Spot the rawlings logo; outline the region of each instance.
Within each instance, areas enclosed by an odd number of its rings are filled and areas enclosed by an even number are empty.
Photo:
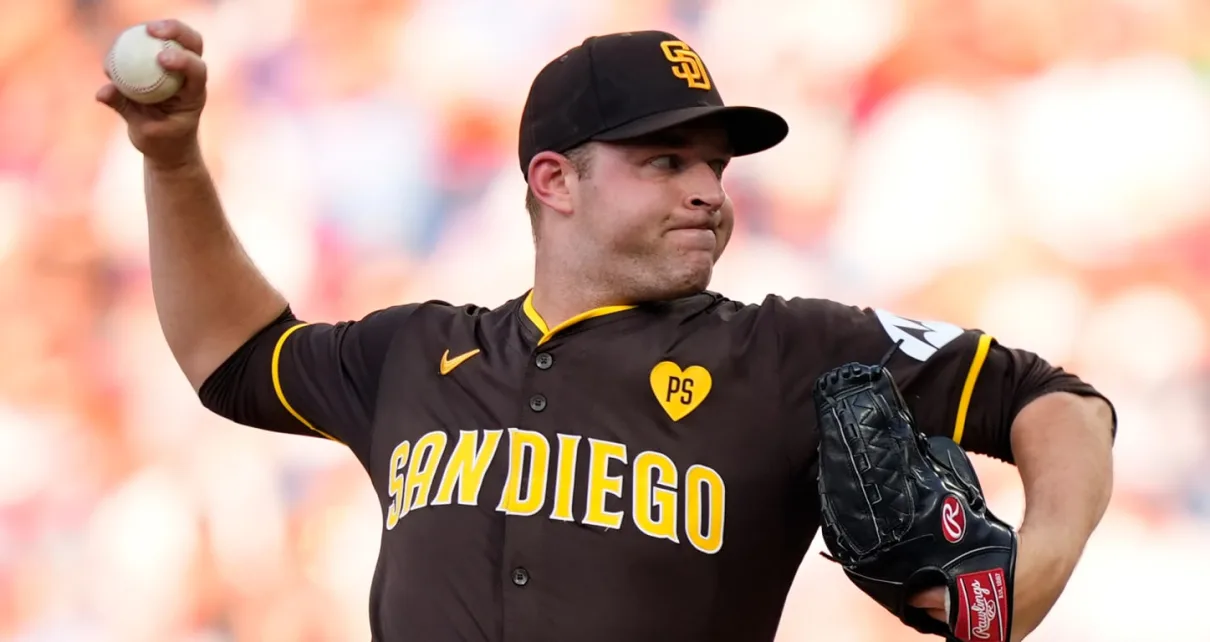
[[[975,621],[972,627],[972,636],[982,640],[990,639],[991,627],[997,616],[995,604],[991,600],[992,590],[983,588],[977,578],[971,584],[971,589],[973,601],[969,611],[975,616]]]
[[[981,640],[991,642],[1005,642],[1007,638],[1007,624],[1005,620],[1008,611],[1007,596],[1003,572],[1000,568],[960,575],[956,578],[958,602],[958,611],[953,631],[955,637],[962,640]]]
[[[957,498],[951,495],[946,497],[941,508],[941,521],[943,536],[951,543],[958,543],[962,538],[965,531],[965,512]]]

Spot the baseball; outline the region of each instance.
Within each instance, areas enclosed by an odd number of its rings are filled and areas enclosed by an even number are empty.
[[[181,48],[180,44],[174,41],[156,38],[148,34],[145,25],[141,24],[124,31],[117,37],[106,58],[105,64],[112,83],[128,99],[143,104],[159,103],[173,96],[179,89],[183,80],[181,74],[164,70],[155,58],[159,52],[169,48]]]

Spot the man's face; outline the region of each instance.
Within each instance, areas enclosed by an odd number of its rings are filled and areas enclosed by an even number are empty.
[[[666,130],[655,135],[621,143],[596,143],[588,174],[578,181],[573,198],[581,246],[589,253],[612,289],[627,293],[633,301],[663,300],[696,293],[708,287],[714,266],[728,242],[733,228],[733,213],[720,179],[730,159],[725,131],[716,125],[702,124]]]

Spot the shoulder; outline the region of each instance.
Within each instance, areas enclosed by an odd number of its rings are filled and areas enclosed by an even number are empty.
[[[704,313],[728,321],[754,321],[792,325],[796,326],[809,325],[818,331],[843,329],[855,323],[859,323],[878,314],[877,310],[850,305],[824,298],[792,297],[771,294],[758,301],[745,302],[712,292],[705,292],[697,298]]]
[[[360,341],[369,341],[377,345],[389,344],[400,335],[424,334],[437,328],[449,328],[461,325],[473,326],[481,320],[494,314],[499,314],[504,307],[493,309],[474,304],[464,304],[456,305],[443,300],[433,299],[419,302],[403,303],[375,309],[360,316],[330,323],[297,321],[292,324],[301,326],[302,334],[317,336],[331,335],[339,339],[355,337]]]
[[[651,306],[666,324],[671,322],[680,332],[707,331],[744,336],[756,333],[800,349],[807,343],[823,345],[850,341],[849,336],[870,334],[870,319],[877,319],[877,312],[821,298],[786,297],[771,294],[758,301],[741,301],[710,290],[696,295]]]
[[[706,291],[692,296],[651,305],[651,309],[663,317],[683,323],[687,320],[698,319],[707,322],[724,323],[738,327],[749,325],[801,324],[806,323],[820,327],[842,324],[847,321],[856,321],[862,317],[862,309],[825,299],[795,297],[791,298],[770,294],[762,300],[754,302],[741,301],[713,291]]]
[[[769,314],[762,306],[736,300],[713,291],[704,291],[693,295],[671,300],[647,303],[641,306],[649,316],[659,320],[663,325],[670,325],[682,331],[690,331],[711,328],[718,330],[735,331],[761,324]]]
[[[385,314],[395,335],[407,335],[412,341],[429,339],[443,341],[456,336],[485,334],[489,336],[503,336],[514,332],[518,323],[524,297],[517,297],[494,307],[471,303],[452,303],[446,300],[434,299],[397,306],[375,314]]]
[[[370,316],[384,315],[401,320],[458,322],[463,321],[474,322],[506,317],[518,311],[522,298],[515,298],[495,307],[489,307],[473,303],[464,303],[456,304],[442,299],[432,299],[419,302],[396,305],[373,312]]]
[[[826,298],[790,297],[771,294],[758,302],[745,303],[719,295],[712,307],[712,313],[720,318],[736,320],[776,334],[783,350],[791,354],[811,353],[827,361],[832,354],[838,359],[851,357],[876,360],[891,346],[898,343],[898,350],[917,361],[925,361],[947,346],[967,335],[974,336],[982,334],[979,330],[965,328],[942,319],[913,318],[883,307],[862,306]]]

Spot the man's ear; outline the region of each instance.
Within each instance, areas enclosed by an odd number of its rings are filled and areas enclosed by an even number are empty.
[[[545,151],[536,155],[530,162],[528,175],[530,189],[538,201],[561,214],[570,214],[572,210],[572,197],[571,193],[577,178],[572,165],[566,157],[554,152]]]

